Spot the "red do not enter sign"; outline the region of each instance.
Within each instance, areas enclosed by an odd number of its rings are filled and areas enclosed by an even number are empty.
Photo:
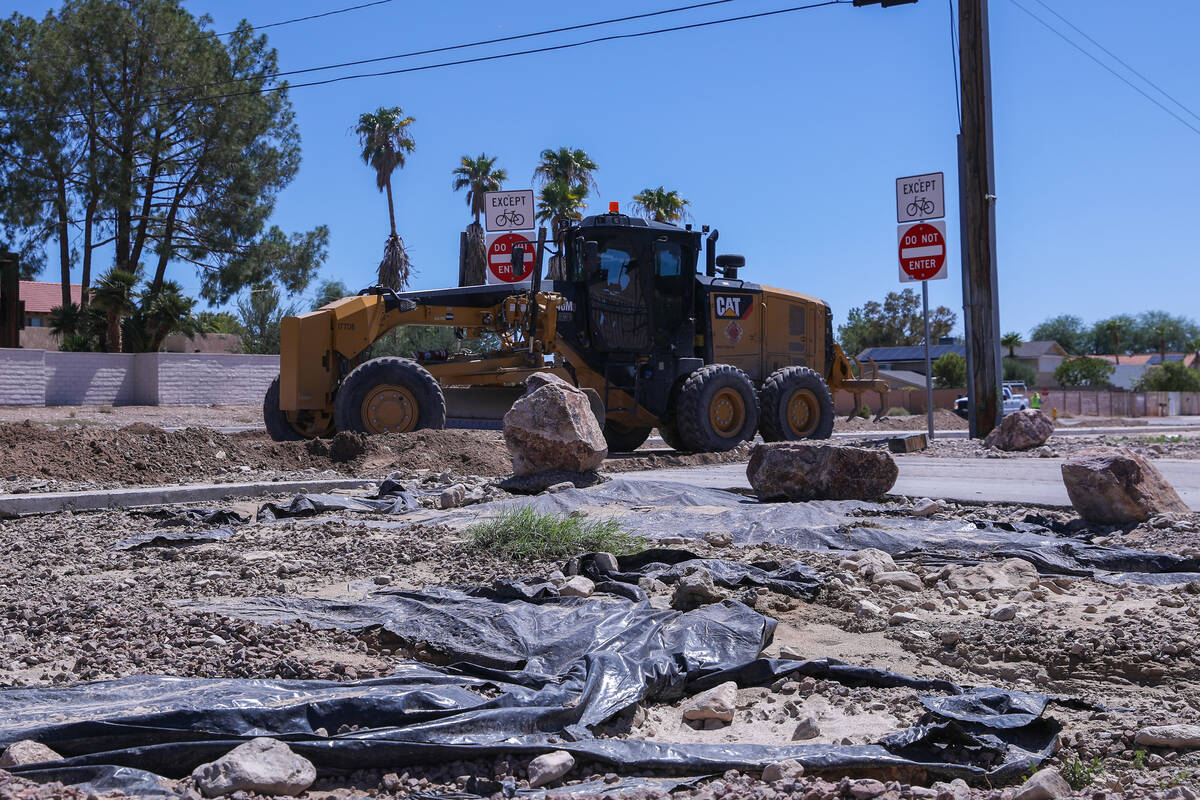
[[[900,268],[900,277],[902,282],[921,281],[946,278],[945,269],[947,249],[944,222],[900,225],[898,233],[898,252]]]
[[[515,233],[489,234],[487,242],[487,282],[495,284],[523,282],[531,280],[534,266],[536,244],[521,234]],[[519,274],[513,275],[512,263],[513,251],[518,243],[524,247],[524,270]]]

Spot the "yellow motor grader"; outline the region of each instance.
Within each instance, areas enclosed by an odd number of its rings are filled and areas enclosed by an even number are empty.
[[[887,408],[886,382],[855,379],[846,356],[834,340],[830,307],[823,301],[794,292],[761,286],[739,278],[743,256],[715,254],[718,232],[658,223],[613,212],[572,222],[562,233],[554,280],[541,281],[544,233],[528,284],[474,286],[398,293],[377,286],[281,323],[281,372],[264,397],[264,416],[269,435],[278,440],[322,437],[341,430],[382,434],[448,426],[479,427],[494,425],[522,392],[521,384],[532,373],[550,371],[589,392],[612,452],[634,451],[656,427],[669,447],[687,451],[722,451],[760,434],[766,441],[829,438],[836,416],[831,391],[851,391],[859,409],[864,391],[879,392],[882,411]],[[488,352],[414,354],[416,358],[368,357],[373,344],[391,329],[405,325],[451,326],[461,338],[485,336],[499,346]],[[525,264],[524,253],[516,252],[511,266],[518,277]]]

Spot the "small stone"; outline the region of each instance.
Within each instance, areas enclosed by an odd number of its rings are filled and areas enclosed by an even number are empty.
[[[596,585],[589,579],[580,575],[576,575],[565,581],[558,589],[560,596],[569,597],[590,597],[594,591]]]
[[[1157,747],[1165,747],[1175,749],[1195,749],[1200,748],[1200,725],[1192,724],[1167,724],[1169,725],[1149,726],[1141,729],[1136,733],[1134,740],[1136,744]]]
[[[372,581],[377,585],[386,585],[391,584],[393,579],[391,575],[382,574],[375,577]]]
[[[684,574],[676,583],[671,602],[671,608],[687,611],[709,603],[718,602],[725,598],[725,593],[716,587],[709,572],[702,568],[696,568]]]
[[[704,535],[703,540],[708,544],[714,547],[730,547],[733,543],[733,538],[730,533],[721,531],[713,531]]]
[[[563,777],[573,768],[575,761],[572,755],[565,751],[555,751],[535,758],[529,763],[528,770],[529,788],[537,788],[553,782]]]
[[[282,741],[260,737],[238,746],[214,762],[198,766],[192,773],[197,788],[205,797],[215,797],[236,792],[252,792],[270,795],[298,795],[308,789],[317,777],[313,763],[295,753]]]
[[[934,514],[941,510],[941,504],[934,500],[927,498],[922,498],[915,503],[910,512],[911,516],[916,517],[926,517]]]
[[[885,615],[885,611],[882,607],[871,601],[863,599],[858,602],[856,608],[856,612],[858,616],[872,618],[877,617],[881,617]]]
[[[804,774],[804,768],[797,760],[789,759],[768,765],[762,772],[762,781],[769,783],[777,783],[794,782]]]
[[[860,779],[851,781],[848,788],[850,795],[859,800],[868,800],[882,794],[886,791],[886,787],[882,782],[872,779]]]
[[[906,612],[889,615],[888,624],[892,626],[898,626],[922,622],[922,618],[915,614]]]
[[[872,579],[872,583],[878,585],[893,585],[911,591],[919,591],[924,588],[924,584],[916,574],[906,571],[886,571],[875,573]]]
[[[1019,788],[1014,796],[1013,800],[1052,800],[1070,795],[1072,791],[1068,783],[1055,768],[1045,768],[1035,773]]]
[[[854,553],[848,555],[840,562],[839,567],[859,572],[864,578],[870,578],[878,572],[897,571],[897,565],[889,554],[884,551],[874,548],[865,548]]]
[[[455,483],[441,492],[439,496],[439,507],[442,509],[452,509],[462,506],[466,498],[467,490],[465,485],[461,483]]]
[[[806,740],[814,738],[820,735],[821,731],[817,720],[811,716],[806,716],[799,721],[792,735],[794,741]]]
[[[1015,618],[1017,614],[1017,605],[1009,604],[1004,605],[999,605],[988,614],[988,618],[997,621],[1009,621]]]
[[[938,633],[939,640],[943,645],[949,647],[957,644],[961,638],[961,634],[956,631],[950,630],[943,630]]]
[[[212,634],[205,640],[205,644],[210,647],[224,647],[227,643],[225,639],[218,635]]]
[[[62,756],[43,744],[32,740],[20,740],[7,747],[0,756],[0,768],[26,765],[61,760]]]
[[[735,682],[730,681],[718,685],[692,698],[683,708],[683,718],[689,720],[704,720],[715,719],[726,723],[732,722],[736,708],[737,694],[737,686]]]
[[[597,570],[603,573],[612,573],[620,571],[616,556],[610,553],[604,552],[594,553],[593,563]]]

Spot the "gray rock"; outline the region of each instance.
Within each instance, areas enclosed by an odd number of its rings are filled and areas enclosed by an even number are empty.
[[[820,735],[821,731],[817,720],[811,716],[807,716],[799,720],[791,738],[795,741],[807,740],[814,738]]]
[[[1035,773],[1018,788],[1013,800],[1051,800],[1068,796],[1072,793],[1071,787],[1057,770],[1053,768],[1045,768]]]
[[[927,498],[922,498],[915,503],[910,512],[911,516],[918,517],[925,517],[936,513],[941,510],[941,505],[938,501]]]
[[[529,764],[528,769],[529,788],[537,788],[553,782],[563,777],[573,768],[575,761],[572,755],[565,751],[555,751],[534,758]]]
[[[709,572],[702,568],[697,568],[684,574],[677,582],[671,600],[671,607],[680,610],[691,610],[700,606],[725,599],[726,594],[715,585]]]
[[[916,574],[906,571],[876,572],[872,578],[872,584],[883,585],[893,585],[911,591],[919,591],[924,588],[924,584]]]
[[[594,591],[596,585],[589,579],[580,575],[576,575],[563,582],[558,588],[560,596],[590,597]]]
[[[619,571],[618,560],[614,554],[603,552],[595,553],[593,562],[595,567],[600,571],[604,573],[610,573]]]
[[[1011,621],[1017,616],[1017,606],[1012,604],[1004,604],[996,607],[987,615],[989,619],[1000,621]]]
[[[1127,449],[1096,447],[1083,450],[1068,457],[1061,467],[1062,477],[1072,504],[1081,517],[1093,523],[1119,525],[1145,521],[1160,513],[1191,513],[1173,488],[1149,461]]]
[[[984,445],[1006,451],[1024,451],[1039,447],[1045,443],[1053,433],[1055,424],[1045,415],[1037,409],[1027,409],[1006,414],[999,425],[988,434],[984,441]]]
[[[907,612],[901,612],[892,614],[888,617],[888,624],[891,626],[898,626],[922,622],[922,618],[915,614]]]
[[[769,764],[762,772],[762,781],[773,784],[780,783],[793,783],[804,774],[804,768],[799,762],[791,759]]]
[[[884,551],[874,548],[864,548],[845,557],[839,564],[840,568],[856,571],[864,577],[869,578],[879,572],[897,571],[898,567],[891,556]]]
[[[1178,749],[1195,749],[1200,748],[1200,725],[1192,724],[1167,724],[1169,725],[1151,726],[1140,729],[1135,736],[1134,742],[1140,745]]]
[[[463,505],[466,498],[467,492],[466,486],[461,483],[455,483],[441,492],[439,498],[439,507],[442,509],[450,509],[459,507]]]
[[[1029,562],[1015,557],[999,562],[992,563],[984,562],[976,565],[950,568],[946,575],[945,581],[950,588],[961,592],[974,593],[991,589],[1025,589],[1032,583],[1038,580],[1037,569]]]
[[[876,500],[888,492],[896,481],[898,470],[893,458],[886,452],[843,446],[794,442],[776,442],[754,446],[747,469],[747,476],[759,499],[765,501],[781,500],[804,501],[824,499],[841,500],[853,499]]]
[[[317,777],[313,763],[291,751],[285,743],[270,738],[256,738],[235,748],[214,762],[198,766],[192,773],[197,788],[205,797],[215,797],[241,791],[273,795],[297,795],[307,790]]]
[[[527,391],[504,416],[504,435],[516,475],[527,475],[550,470],[560,470],[583,473],[596,470],[608,454],[602,431],[586,394],[560,378],[546,373],[537,373],[526,381]]]
[[[8,746],[0,756],[0,768],[22,766],[45,762],[62,760],[62,756],[48,747],[38,742],[30,740],[20,740]]]
[[[708,544],[714,547],[730,547],[733,543],[733,538],[730,533],[722,531],[713,531],[704,535],[703,540]]]
[[[876,779],[858,779],[850,782],[848,789],[851,796],[860,800],[868,800],[883,794],[886,790],[886,785]]]
[[[694,697],[683,706],[683,718],[689,720],[718,720],[725,723],[732,722],[736,708],[737,692],[737,683],[729,681],[718,685]]]
[[[856,608],[856,612],[858,616],[869,618],[875,618],[884,616],[886,612],[882,607],[869,600],[864,599],[859,601]]]

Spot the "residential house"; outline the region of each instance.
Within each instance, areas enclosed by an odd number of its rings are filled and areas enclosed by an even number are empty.
[[[924,345],[915,346],[883,347],[868,348],[860,353],[857,358],[860,368],[870,371],[872,360],[881,371],[908,371],[924,376]],[[1054,371],[1069,354],[1055,341],[1037,341],[1024,343],[1013,350],[1015,360],[1023,363],[1034,369],[1037,374],[1036,385],[1044,387],[1057,386],[1052,377]],[[965,346],[948,336],[930,348],[931,361],[935,361],[946,353],[953,352],[965,357]],[[1002,348],[1002,356],[1008,358],[1008,348]]]
[[[32,281],[19,281],[19,298],[24,302],[25,318],[24,323],[26,328],[48,327],[52,308],[62,305],[62,288],[60,283],[55,283]],[[77,304],[81,301],[81,284],[70,284],[71,301]]]
[[[1035,341],[1023,343],[1013,349],[1013,356],[1016,361],[1026,364],[1036,372],[1035,385],[1041,387],[1052,387],[1058,385],[1053,376],[1055,370],[1069,355],[1065,349],[1055,341]],[[1002,353],[1004,357],[1008,357],[1008,348],[1002,346]]]
[[[1141,353],[1139,354],[1100,354],[1092,357],[1107,360],[1114,363],[1115,367],[1113,374],[1109,377],[1109,382],[1114,388],[1129,390],[1151,367],[1163,364],[1163,355],[1159,353]],[[1166,362],[1181,362],[1193,369],[1200,369],[1200,353],[1166,353]]]

